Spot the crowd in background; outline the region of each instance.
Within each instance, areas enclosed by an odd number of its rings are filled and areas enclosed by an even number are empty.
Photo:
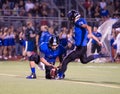
[[[50,16],[54,17],[58,16],[54,9],[52,7],[50,3],[50,0],[0,0],[0,15],[7,16],[27,16],[27,13],[31,13],[32,15],[32,16],[36,17],[37,16],[42,17],[46,16],[44,17],[52,17]],[[118,0],[78,0],[80,4],[84,7],[86,11],[87,17],[96,18],[96,17],[99,18],[103,16],[113,16],[111,15],[120,13],[120,7],[119,9],[120,1]],[[65,7],[68,7],[63,5],[65,5],[65,0],[53,0],[53,1],[58,8],[60,8],[60,6],[64,6],[64,7],[61,11],[61,16],[64,17],[66,16],[65,12],[65,10],[66,12]],[[71,5],[71,8],[74,7],[74,3],[72,7]],[[75,1],[73,1],[75,0],[71,1],[75,3]]]
[[[18,59],[16,58],[20,57],[24,59],[25,54],[24,49],[25,51],[25,32],[27,28],[27,26],[23,26],[18,28],[18,29],[15,30],[13,25],[9,26],[11,27],[2,27],[0,30],[0,59],[8,60],[9,59],[14,58]],[[69,31],[67,28],[68,27],[62,27],[60,33],[59,35],[58,33],[59,39],[60,37],[60,45],[61,43],[64,47],[67,46],[67,41],[72,42],[73,42],[72,36],[72,32],[71,28]],[[39,37],[40,37],[42,32],[48,32],[53,35],[57,35],[55,32],[54,28],[52,27],[50,27],[46,25],[41,25],[36,31],[35,28],[34,24],[33,27],[35,31],[36,35],[36,45],[38,48],[40,40]]]
[[[50,16],[54,17],[58,15],[56,14],[54,9],[52,9],[48,1],[47,2],[43,0],[0,0],[0,15],[3,16],[26,16],[30,14],[28,13],[31,13],[33,17],[52,17]]]
[[[24,16],[32,19],[34,17],[55,17],[59,16],[57,14],[51,7],[47,0],[0,0],[0,16]],[[12,23],[8,26],[1,26],[0,29],[0,60],[9,60],[7,59],[22,57],[20,58],[25,59],[24,50],[25,44],[25,40],[24,33],[27,27],[26,26],[24,22],[24,25],[22,25],[16,28],[15,27]],[[95,25],[97,27],[110,17],[119,18],[120,16],[120,7],[119,9],[120,1],[118,0],[81,0],[83,1],[82,4],[86,10],[86,14],[88,18],[93,18],[97,19],[98,22],[101,21],[101,23],[97,24],[97,26]],[[60,29],[59,33],[55,30],[54,23],[48,24],[47,20],[42,19],[44,20],[42,21],[34,20],[33,23],[33,27],[35,28],[36,36],[41,34],[40,33],[43,31],[47,31],[58,35],[61,41],[60,42],[64,47],[66,46],[68,41],[70,42],[68,43],[74,43],[72,36],[73,35],[72,30],[72,28],[69,29],[67,26],[63,25],[62,26]],[[54,0],[55,2],[58,6],[62,5],[62,0]],[[7,39],[9,39],[8,44],[5,44],[3,41]],[[65,17],[66,16],[64,12],[62,12],[61,17]],[[70,48],[72,49],[68,49],[68,50],[72,50],[74,47]],[[36,22],[37,24],[37,29],[36,26]],[[37,42],[36,45],[38,45]],[[102,18],[102,21],[101,20]]]

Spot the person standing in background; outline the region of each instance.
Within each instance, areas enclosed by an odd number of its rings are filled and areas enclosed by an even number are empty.
[[[97,49],[97,53],[100,53],[101,51],[101,47],[97,42],[96,40],[92,39],[92,43],[91,52],[93,55]],[[101,40],[102,36],[102,34],[101,33],[97,31],[97,27],[95,25],[93,28],[93,35],[97,37],[99,41]]]

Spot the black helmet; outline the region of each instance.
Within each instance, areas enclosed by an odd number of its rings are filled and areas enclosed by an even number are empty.
[[[80,15],[78,11],[74,10],[70,10],[67,15],[67,16],[70,21],[74,21],[77,16],[81,17],[80,16]]]
[[[59,40],[58,36],[51,36],[49,40],[49,47],[54,46],[60,45],[59,44]]]

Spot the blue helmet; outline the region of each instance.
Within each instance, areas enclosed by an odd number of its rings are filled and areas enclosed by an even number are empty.
[[[79,17],[77,16],[81,17],[80,16],[79,12],[75,10],[70,10],[67,15],[67,16],[70,21],[74,21],[76,17]]]

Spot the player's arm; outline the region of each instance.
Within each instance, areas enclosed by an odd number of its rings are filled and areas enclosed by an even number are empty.
[[[46,65],[47,66],[53,66],[53,65],[47,62],[45,58],[41,57],[40,60],[40,61]]]
[[[100,45],[102,45],[98,38],[96,37],[92,34],[92,30],[91,26],[87,25],[88,24],[84,24],[80,27],[86,28],[88,31],[88,37],[91,38],[92,38],[96,41],[98,41],[96,42]]]
[[[92,30],[91,26],[90,26],[86,24],[83,24],[80,26],[87,29],[89,34],[92,34]]]
[[[96,42],[100,45],[102,45],[102,44],[97,37],[96,37],[92,34],[91,33],[90,38],[92,38],[96,41],[98,41]],[[88,37],[89,37],[89,36],[88,35]]]
[[[45,56],[44,53],[40,52],[40,61],[46,65],[46,66],[50,66],[55,67],[53,65],[48,62],[47,61],[44,57]]]

